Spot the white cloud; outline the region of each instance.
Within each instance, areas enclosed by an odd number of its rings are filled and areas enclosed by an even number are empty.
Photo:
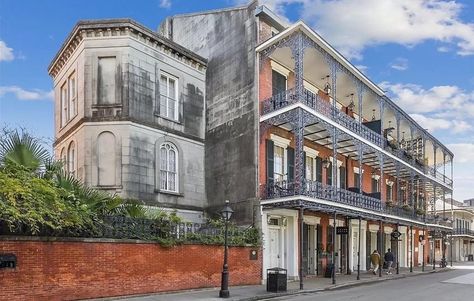
[[[404,58],[398,58],[394,60],[390,65],[391,68],[401,71],[407,70],[408,68],[408,60]]]
[[[10,61],[14,59],[13,49],[8,47],[5,42],[0,40],[0,62],[3,61]]]
[[[452,45],[459,55],[474,55],[474,23],[465,22],[460,18],[463,6],[455,1],[435,0],[401,0],[393,1],[371,0],[268,0],[263,2],[280,14],[284,14],[286,4],[300,4],[300,17],[307,22],[344,54],[349,58],[358,59],[362,58],[362,51],[368,46],[390,43],[400,44],[410,47],[427,40],[433,40]]]
[[[49,91],[46,91],[38,89],[27,90],[17,86],[0,86],[0,98],[2,98],[7,94],[11,94],[15,95],[16,98],[20,100],[52,100],[54,97],[54,92],[53,90]]]
[[[474,91],[468,92],[456,86],[436,86],[426,89],[418,85],[412,84],[392,84],[388,82],[381,82],[380,87],[385,90],[390,97],[416,120],[422,127],[427,128],[431,131],[443,130],[447,130],[454,134],[464,133],[473,130],[474,126],[473,120],[474,114]]]
[[[454,154],[454,162],[457,163],[474,163],[474,143],[459,143],[455,144],[448,144],[447,146]]]
[[[163,8],[170,8],[172,3],[171,4],[171,0],[160,0],[160,2],[159,6]]]

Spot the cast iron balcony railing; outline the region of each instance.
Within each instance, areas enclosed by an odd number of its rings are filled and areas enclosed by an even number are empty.
[[[453,231],[455,235],[465,235],[474,236],[474,230],[467,229],[463,228],[457,228],[453,229],[455,231]]]
[[[382,136],[354,119],[336,108],[328,101],[321,98],[317,95],[307,90],[304,90],[302,97],[299,99],[295,89],[293,88],[281,92],[263,101],[262,108],[262,114],[264,115],[298,102],[302,103],[318,112],[344,127],[375,144],[382,147],[384,140]]]
[[[438,224],[450,227],[451,225],[449,221],[443,221],[441,216],[428,215],[422,210],[417,210],[408,204],[402,205],[401,202],[396,203],[392,201],[387,203],[382,201],[378,198],[362,193],[355,192],[325,184],[316,181],[304,180],[301,193],[297,193],[295,189],[295,182],[290,182],[285,180],[272,182],[262,186],[261,193],[261,199],[275,199],[298,195],[303,195],[312,198],[321,199],[356,207],[371,210],[377,212],[406,218],[434,224]]]

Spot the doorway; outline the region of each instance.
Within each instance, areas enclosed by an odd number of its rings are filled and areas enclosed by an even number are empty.
[[[317,248],[316,250],[317,234],[316,227],[313,225],[304,224],[303,227],[303,267],[304,275],[317,275]]]
[[[282,252],[281,245],[281,233],[280,228],[269,228],[269,267],[271,268],[278,267],[283,268],[282,263],[281,256]]]

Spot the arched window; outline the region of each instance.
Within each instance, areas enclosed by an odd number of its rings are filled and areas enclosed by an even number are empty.
[[[178,179],[177,175],[178,165],[178,154],[176,146],[168,142],[164,143],[160,146],[160,189],[163,190],[175,192],[178,192]]]
[[[63,147],[60,153],[60,155],[59,159],[62,163],[63,165],[64,163],[64,168],[67,169],[67,165],[66,167],[67,161],[67,157],[65,147]]]
[[[75,143],[72,141],[69,145],[68,149],[67,162],[67,171],[73,175],[75,176],[76,166],[76,158]]]
[[[98,186],[112,186],[116,185],[116,139],[114,134],[110,132],[103,132],[98,135],[97,141],[97,153],[98,181]]]

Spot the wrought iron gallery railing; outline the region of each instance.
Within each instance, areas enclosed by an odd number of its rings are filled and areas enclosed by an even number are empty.
[[[453,234],[460,235],[465,235],[474,236],[474,230],[467,229],[463,228],[456,228],[454,229],[453,230]]]
[[[330,102],[307,90],[304,90],[302,97],[298,97],[296,89],[292,88],[274,95],[271,97],[263,101],[262,110],[262,114],[264,115],[298,102],[304,104],[327,117],[355,133],[381,147],[383,142],[383,137],[363,124],[360,123],[353,118],[333,106]]]
[[[296,190],[295,182],[285,181],[277,181],[266,184],[262,186],[261,195],[261,199],[275,199],[298,195],[330,201],[343,204],[387,214],[435,224],[441,224],[446,226],[450,226],[449,221],[443,221],[439,216],[437,217],[427,214],[424,210],[418,209],[417,211],[414,207],[407,205],[398,205],[391,202],[384,202],[379,199],[366,194],[355,192],[329,185],[324,184],[316,181],[304,180],[301,187],[301,193]]]

